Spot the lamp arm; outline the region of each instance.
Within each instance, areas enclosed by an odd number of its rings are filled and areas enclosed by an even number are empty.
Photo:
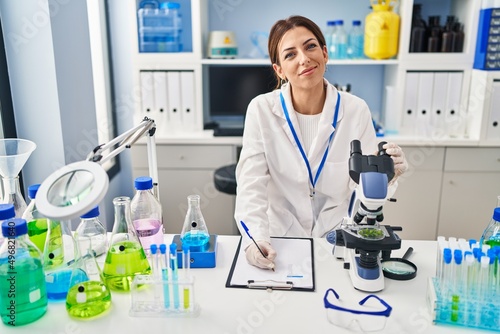
[[[114,157],[126,149],[129,148],[147,132],[147,146],[148,154],[149,172],[153,182],[153,192],[159,201],[158,178],[158,173],[156,151],[156,145],[154,136],[156,129],[155,121],[145,116],[141,123],[113,139],[107,143],[98,146],[87,156],[87,160],[101,164],[101,165]],[[115,146],[117,145],[114,150],[110,151],[107,155],[103,155],[103,152]]]

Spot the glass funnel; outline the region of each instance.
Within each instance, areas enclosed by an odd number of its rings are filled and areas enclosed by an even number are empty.
[[[18,175],[33,151],[36,147],[36,144],[28,140],[15,138],[17,139],[0,139],[0,176],[2,177],[3,189],[2,203],[13,203],[17,217],[21,217],[26,209],[26,202],[20,191],[19,180]]]

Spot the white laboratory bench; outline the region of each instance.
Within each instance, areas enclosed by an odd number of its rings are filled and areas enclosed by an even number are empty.
[[[315,258],[316,292],[292,291],[273,291],[233,288],[226,288],[225,285],[240,236],[218,236],[217,268],[207,269],[192,269],[195,279],[194,296],[200,308],[200,316],[193,318],[169,318],[133,317],[129,316],[130,304],[130,293],[112,292],[112,307],[105,314],[91,320],[82,321],[71,319],[66,311],[64,302],[50,303],[46,314],[34,323],[14,328],[0,324],[0,333],[5,334],[33,333],[68,334],[101,333],[171,333],[222,334],[243,333],[247,334],[274,333],[349,333],[349,331],[335,326],[328,322],[323,304],[323,297],[326,290],[331,287],[337,291],[341,298],[351,298],[359,302],[367,293],[355,290],[351,285],[348,272],[343,267],[343,261],[335,259],[331,253],[332,246],[324,239],[314,239]],[[461,327],[433,324],[426,303],[427,280],[435,273],[436,241],[413,241],[403,240],[401,249],[392,252],[392,257],[401,257],[409,246],[413,247],[414,251],[409,260],[416,264],[418,270],[416,278],[406,281],[385,280],[385,289],[376,294],[394,308],[382,333],[446,333],[475,332],[474,330]],[[165,241],[170,243],[173,235],[165,235]]]

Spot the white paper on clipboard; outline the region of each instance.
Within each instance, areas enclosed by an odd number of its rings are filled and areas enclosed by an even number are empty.
[[[278,238],[272,237],[271,242],[272,246],[278,254],[275,260],[275,271],[258,268],[248,263],[246,259],[245,252],[241,247],[241,240],[238,247],[228,279],[226,283],[226,287],[267,288],[314,291],[315,287],[314,272],[313,241],[311,238]]]

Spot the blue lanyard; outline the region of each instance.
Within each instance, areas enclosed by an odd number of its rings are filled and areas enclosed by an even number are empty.
[[[296,132],[290,119],[288,111],[282,93],[280,93],[280,97],[282,106],[286,119],[296,143],[308,170],[310,180],[313,190],[317,181],[320,175],[327,157],[329,150],[330,145],[334,136],[336,127],[338,114],[340,103],[340,95],[337,91],[337,97],[338,97],[336,105],[335,110],[333,121],[334,132],[330,135],[328,143],[322,159],[319,166],[315,177],[313,178],[312,172],[309,161],[301,144],[299,140]],[[312,193],[314,194],[314,189]]]

